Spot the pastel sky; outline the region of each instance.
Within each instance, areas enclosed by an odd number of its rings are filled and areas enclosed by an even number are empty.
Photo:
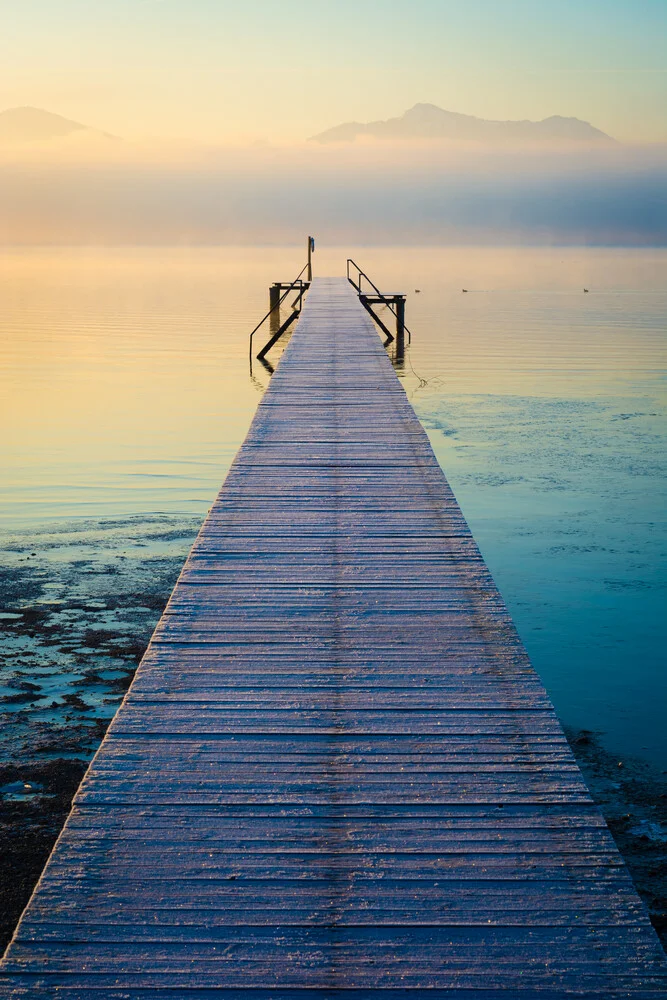
[[[388,118],[421,101],[485,118],[541,118],[554,114],[578,116],[625,141],[667,142],[667,0],[361,0],[22,0],[0,0],[0,109],[20,105],[38,106],[129,138],[178,137],[217,142],[232,139],[299,140],[342,121]]]

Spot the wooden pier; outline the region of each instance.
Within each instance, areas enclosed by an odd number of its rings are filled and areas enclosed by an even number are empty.
[[[560,998],[655,998],[667,996],[667,963],[647,916],[480,554],[366,311],[346,279],[315,279],[296,328],[248,433],[186,564],[130,690],[77,795],[74,808],[5,958],[0,996],[94,1000],[450,1000],[556,1000]]]

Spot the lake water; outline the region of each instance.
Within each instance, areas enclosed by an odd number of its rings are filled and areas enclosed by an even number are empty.
[[[1,686],[5,724],[0,756],[16,761],[29,753],[90,754],[117,703],[186,553],[244,435],[270,375],[259,364],[248,374],[247,334],[266,310],[268,284],[293,277],[302,267],[302,251],[293,248],[35,249],[0,251],[0,404],[2,411],[0,522]],[[664,567],[665,348],[667,321],[667,251],[557,248],[466,248],[347,248],[385,291],[408,291],[407,320],[414,337],[401,378],[563,723],[601,733],[604,745],[616,755],[636,755],[667,771]],[[314,255],[316,274],[344,274],[346,249],[327,249]]]

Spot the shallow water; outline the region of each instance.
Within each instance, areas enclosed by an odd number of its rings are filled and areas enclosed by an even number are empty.
[[[0,587],[5,735],[0,754],[14,761],[31,752],[89,755],[116,705],[199,525],[242,439],[269,375],[257,364],[249,377],[246,335],[266,309],[268,283],[293,277],[303,263],[298,248],[101,249],[0,251],[1,464],[5,472],[0,490]],[[604,745],[615,755],[635,754],[667,771],[665,658],[658,626],[664,615],[665,336],[667,323],[667,251],[552,249],[365,249],[351,252],[384,290],[406,290],[413,341],[406,363],[399,373],[562,720],[567,725],[601,732]],[[316,273],[343,273],[346,250],[317,251]]]

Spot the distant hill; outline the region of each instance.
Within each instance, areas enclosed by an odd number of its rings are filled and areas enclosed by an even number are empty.
[[[311,141],[322,143],[352,142],[361,137],[397,140],[433,139],[496,144],[513,144],[560,141],[597,143],[616,143],[614,139],[586,122],[575,118],[552,116],[540,121],[492,121],[444,110],[434,105],[421,103],[416,105],[397,118],[367,123],[350,122],[336,126],[312,137]]]
[[[17,107],[0,112],[0,142],[19,143],[42,141],[67,136],[77,132],[100,136],[113,137],[84,125],[61,116],[41,109],[30,107]]]

